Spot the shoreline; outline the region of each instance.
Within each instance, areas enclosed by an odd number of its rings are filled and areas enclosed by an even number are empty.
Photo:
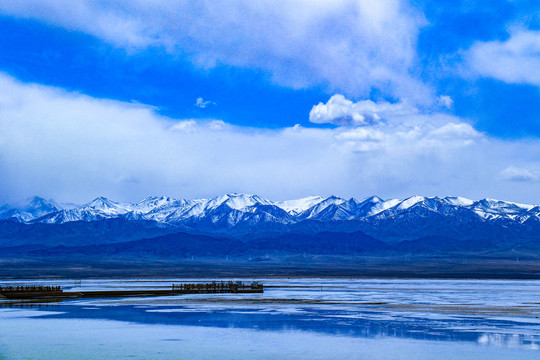
[[[370,258],[366,257],[343,261],[331,258],[319,258],[306,261],[291,260],[256,263],[240,260],[205,259],[192,261],[173,259],[151,259],[147,258],[125,259],[0,259],[0,280],[47,279],[156,279],[179,278],[191,279],[212,278],[220,279],[239,278],[352,278],[362,279],[369,278],[394,279],[442,279],[515,280],[540,280],[540,261],[487,261],[483,260],[420,258],[409,260],[386,258]]]

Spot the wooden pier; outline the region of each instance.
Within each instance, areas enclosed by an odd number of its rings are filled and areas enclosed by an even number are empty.
[[[30,300],[37,299],[59,299],[82,298],[102,298],[125,297],[167,296],[172,296],[188,294],[203,294],[236,293],[244,294],[253,293],[263,293],[264,289],[263,285],[257,282],[246,284],[242,282],[230,282],[192,283],[188,283],[172,284],[171,289],[159,290],[148,289],[140,290],[110,290],[84,291],[64,291],[58,286],[18,286],[0,287],[0,298],[11,299],[26,299]]]

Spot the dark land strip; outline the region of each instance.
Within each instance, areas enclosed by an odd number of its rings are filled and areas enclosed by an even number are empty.
[[[0,279],[78,279],[101,278],[230,278],[312,277],[395,278],[460,279],[540,279],[540,260],[495,259],[478,257],[474,258],[410,257],[370,257],[295,256],[275,258],[250,260],[244,259],[203,258],[199,259],[157,258],[150,257],[128,258],[79,257],[75,258],[0,258]]]

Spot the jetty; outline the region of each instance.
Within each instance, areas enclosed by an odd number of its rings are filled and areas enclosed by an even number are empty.
[[[170,289],[151,289],[129,290],[97,290],[65,291],[59,286],[16,286],[0,287],[0,298],[21,300],[26,299],[30,300],[39,299],[59,299],[84,298],[103,298],[126,297],[168,296],[191,294],[207,294],[230,293],[248,294],[251,293],[264,293],[264,285],[255,281],[247,284],[239,281],[218,282],[217,281],[206,283],[186,283],[172,284]]]

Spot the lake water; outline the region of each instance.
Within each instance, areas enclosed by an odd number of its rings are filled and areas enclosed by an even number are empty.
[[[540,359],[540,281],[327,279],[256,279],[265,284],[265,294],[206,294],[160,297],[68,300],[57,303],[28,303],[0,300],[0,359],[302,359]],[[161,280],[110,280],[2,282],[2,285],[60,285],[66,290],[167,288],[183,279]]]

